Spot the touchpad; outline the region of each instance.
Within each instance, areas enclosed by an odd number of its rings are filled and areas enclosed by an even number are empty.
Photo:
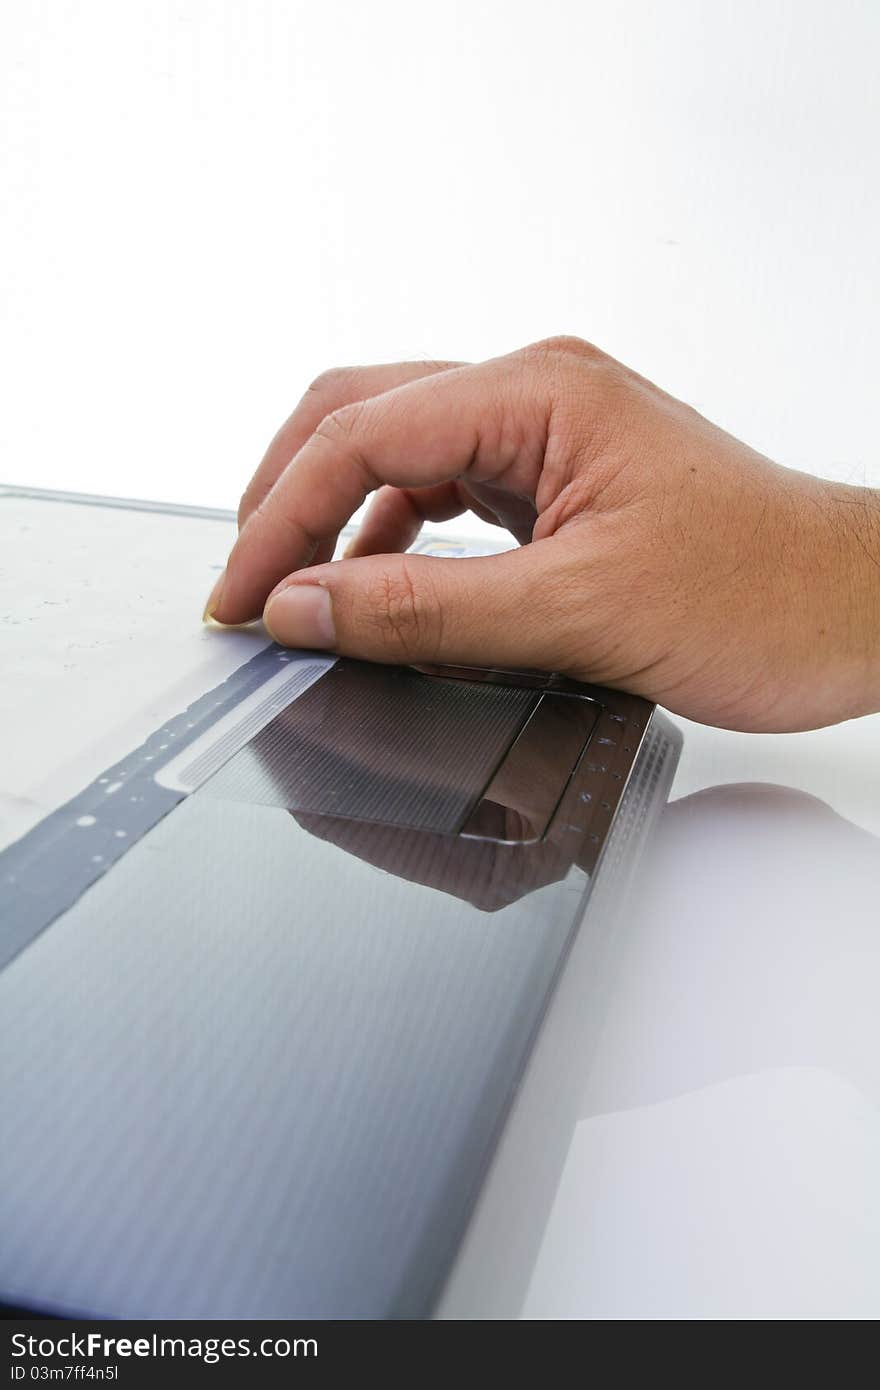
[[[335,816],[450,834],[462,833],[483,838],[533,840],[542,836],[593,728],[598,708],[593,701],[516,685],[429,675],[415,670],[341,660],[276,717],[204,784],[203,795],[280,806],[292,811]],[[511,835],[511,811],[518,831]]]

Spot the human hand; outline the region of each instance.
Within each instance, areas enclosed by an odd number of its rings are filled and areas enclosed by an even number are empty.
[[[880,498],[874,491],[835,484],[775,465],[596,348],[575,338],[557,338],[478,365],[406,364],[332,372],[318,379],[273,442],[241,503],[239,538],[205,612],[221,623],[239,623],[260,616],[278,642],[388,662],[440,662],[544,669],[641,694],[693,719],[742,730],[793,730],[819,726],[880,708]],[[405,553],[424,520],[447,519],[469,509],[510,529],[522,547],[491,557],[451,560]],[[348,557],[330,564],[338,533],[370,492],[374,498]]]

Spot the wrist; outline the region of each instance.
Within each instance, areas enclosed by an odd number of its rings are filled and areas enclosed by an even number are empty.
[[[825,487],[825,511],[827,531],[823,562],[816,573],[822,589],[817,650],[821,655],[824,638],[830,638],[830,659],[818,674],[822,722],[835,722],[880,710],[880,490],[827,483]]]

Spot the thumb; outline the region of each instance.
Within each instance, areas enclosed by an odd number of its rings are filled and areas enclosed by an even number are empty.
[[[574,587],[558,545],[550,538],[499,555],[466,559],[448,559],[408,554],[389,554],[339,561],[300,571],[283,580],[269,596],[262,616],[270,635],[283,645],[330,650],[346,655],[390,663],[435,661],[482,666],[498,665],[558,670],[572,663],[574,609],[567,600]]]

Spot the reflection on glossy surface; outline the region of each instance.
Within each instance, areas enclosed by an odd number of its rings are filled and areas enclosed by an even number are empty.
[[[0,1154],[0,1292],[11,1300],[112,1316],[421,1316],[427,1312],[454,1250],[584,899],[587,881],[577,868],[489,913],[374,866],[308,833],[284,809],[211,798],[202,790],[187,798],[0,973],[0,1086],[6,1119]]]
[[[682,739],[672,726],[644,700],[546,675],[553,691],[536,694],[528,674],[439,668],[431,672],[342,659],[249,741],[203,787],[209,797],[288,808],[309,832],[410,881],[446,891],[484,910],[497,910],[541,885],[557,881],[573,866],[593,874],[637,759],[647,801],[653,801],[662,767],[665,786]]]
[[[468,836],[527,842],[539,841],[547,830],[570,777],[576,768],[599,717],[600,707],[585,698],[544,694],[484,791],[481,799],[464,822],[462,833]]]
[[[606,829],[637,753],[652,707],[641,699],[561,680],[552,690],[535,690],[533,678],[514,673],[476,672],[472,680],[456,667],[454,675],[340,659],[324,676],[277,715],[226,763],[209,785],[209,795],[286,807],[290,810],[437,833],[532,843],[549,834],[554,816],[594,734],[597,751],[592,773],[603,779],[566,816],[584,829],[599,808],[610,813],[602,823]]]
[[[496,912],[539,888],[562,880],[575,865],[568,849],[551,842],[523,845],[434,834],[423,831],[337,818],[291,812],[298,825],[312,835],[334,845],[361,860],[409,882],[436,889],[486,912]]]
[[[596,950],[597,900],[575,946],[440,1310],[447,1316],[754,1316],[811,1316],[880,1313],[880,1192],[874,1159],[880,1154],[880,1054],[876,1045],[880,955],[880,842],[810,796],[782,787],[757,784],[712,788],[666,807],[625,913],[605,954]],[[609,932],[613,904],[603,903]]]
[[[449,834],[455,833],[541,696],[528,689],[453,680],[431,679],[410,669],[341,659],[319,680],[261,730],[205,786],[211,796],[285,807],[289,810],[346,817]]]
[[[759,784],[713,788],[667,806],[635,897],[615,1006],[585,1095],[584,1114],[628,1104],[642,1104],[759,1066],[829,1064],[843,1071],[880,1102],[880,1053],[875,1045],[880,967],[880,842],[813,797],[781,787]],[[628,1036],[626,1063],[620,1044]]]

